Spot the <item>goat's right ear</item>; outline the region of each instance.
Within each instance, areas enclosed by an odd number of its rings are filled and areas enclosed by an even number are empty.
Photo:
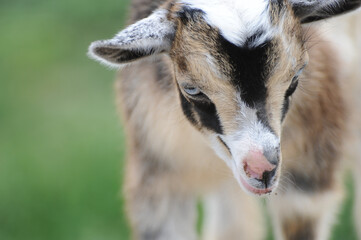
[[[325,19],[332,17],[350,12],[360,7],[361,5],[361,0],[289,0],[296,16],[300,19],[302,23],[309,23],[320,20]]]
[[[117,34],[113,39],[96,41],[90,45],[88,55],[92,58],[111,67],[117,67],[136,60],[140,58],[160,53],[169,51],[175,34],[175,24],[167,19],[167,10],[161,9],[156,11],[148,17],[133,24]]]

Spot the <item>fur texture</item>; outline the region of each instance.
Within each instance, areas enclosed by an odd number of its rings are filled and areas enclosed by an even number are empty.
[[[256,40],[252,42],[252,46],[259,46],[267,40],[273,37],[273,32],[274,30],[270,18],[268,9],[269,5],[268,1],[262,0],[255,0],[251,1],[243,0],[229,0],[225,1],[219,0],[202,0],[198,1],[184,0],[181,2],[192,8],[202,10],[205,14],[205,21],[213,27],[218,28],[224,37],[229,41],[238,46],[244,45],[248,38],[254,36],[255,34],[259,34]]]
[[[361,1],[275,1],[258,0],[250,4],[243,1],[181,1],[159,1],[160,6],[149,4],[149,8],[133,9],[132,22],[154,11],[151,15],[135,23],[119,33],[112,39],[93,43],[90,48],[91,56],[114,65],[121,66],[150,55],[155,55],[153,59],[148,58],[124,68],[117,82],[118,104],[123,116],[127,138],[128,152],[125,185],[127,208],[135,239],[197,239],[194,229],[195,219],[195,201],[201,195],[205,202],[206,214],[204,238],[209,239],[262,239],[264,232],[260,210],[254,197],[244,194],[237,186],[254,195],[267,195],[277,239],[328,239],[331,227],[342,199],[342,160],[346,152],[344,145],[350,139],[349,128],[357,122],[348,108],[357,101],[343,85],[344,80],[354,80],[360,76],[342,64],[346,60],[338,58],[339,52],[316,28],[304,27],[300,23],[314,21],[340,14],[356,8]],[[254,177],[246,163],[255,159],[246,159],[250,152],[258,152],[276,167],[271,171],[264,170],[262,177]],[[137,8],[145,0],[133,0],[133,8]]]

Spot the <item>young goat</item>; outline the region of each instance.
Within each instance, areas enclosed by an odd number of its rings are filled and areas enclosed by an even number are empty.
[[[125,185],[127,208],[135,239],[160,240],[195,239],[196,201],[199,195],[204,199],[206,212],[204,235],[205,239],[260,239],[264,236],[261,214],[253,195],[267,195],[277,239],[327,239],[342,196],[341,159],[344,154],[343,144],[346,139],[349,120],[344,89],[340,84],[343,72],[336,52],[329,43],[320,37],[317,30],[302,25],[348,12],[360,6],[361,1],[335,0],[315,1],[293,0],[173,0],[167,1],[133,0],[133,21],[138,21],[116,35],[113,39],[95,42],[90,46],[89,55],[107,65],[117,67],[152,55],[154,59],[146,58],[125,68],[117,83],[118,96],[126,127],[128,150]]]

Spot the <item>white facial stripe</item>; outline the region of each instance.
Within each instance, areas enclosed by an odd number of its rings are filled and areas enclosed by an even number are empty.
[[[253,1],[245,0],[181,0],[181,2],[193,8],[199,9],[205,12],[205,19],[211,26],[216,27],[220,30],[222,35],[229,41],[238,46],[242,46],[248,38],[259,32],[260,30],[265,32],[261,36],[252,43],[252,47],[258,46],[274,35],[274,31],[270,21],[270,18],[268,8],[268,1],[264,0],[251,0]]]
[[[258,120],[256,110],[248,107],[242,102],[240,105],[240,111],[236,120],[239,127],[239,129],[233,133],[224,136],[220,136],[229,148],[232,156],[231,160],[228,154],[224,152],[226,150],[220,145],[219,141],[215,138],[212,145],[219,157],[226,161],[227,164],[231,167],[234,172],[239,174],[241,169],[243,168],[243,161],[246,156],[251,150],[266,151],[274,151],[279,148],[280,143],[280,139]]]
[[[255,110],[243,105],[241,110],[242,112],[238,118],[240,129],[234,133],[227,137],[226,141],[232,153],[232,155],[239,168],[241,163],[241,162],[250,150],[258,150],[262,151],[274,149],[278,148],[280,141],[273,133],[258,120],[257,115]]]

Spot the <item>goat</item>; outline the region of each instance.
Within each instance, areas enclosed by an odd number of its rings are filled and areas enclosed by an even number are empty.
[[[127,163],[124,189],[128,214],[135,239],[180,240],[197,238],[195,229],[197,197],[202,196],[207,216],[204,225],[204,239],[261,239],[264,235],[263,220],[256,197],[266,195],[277,239],[328,239],[331,227],[342,199],[342,160],[345,155],[345,143],[349,138],[349,127],[352,123],[348,102],[349,96],[343,85],[345,74],[336,48],[320,34],[317,27],[305,25],[357,9],[361,4],[360,0],[337,0],[315,1],[291,0],[157,0],[133,0],[133,23],[113,38],[92,43],[89,48],[89,56],[111,67],[125,66],[117,82],[118,100],[124,123],[127,140]]]

